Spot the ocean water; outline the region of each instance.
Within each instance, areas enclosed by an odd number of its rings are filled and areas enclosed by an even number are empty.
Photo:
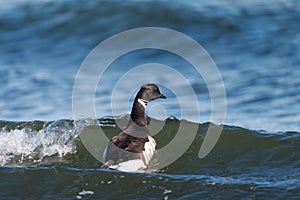
[[[300,26],[298,22],[300,5],[297,0],[276,0],[271,2],[253,1],[242,1],[238,2],[215,0],[207,2],[201,1],[90,1],[17,0],[13,1],[1,1],[0,6],[0,178],[0,199],[118,199],[122,198],[139,199],[300,199],[300,102]],[[217,144],[205,158],[199,159],[198,153],[210,122],[217,123],[211,120],[211,97],[204,79],[196,75],[190,64],[177,56],[167,52],[151,49],[130,52],[116,60],[104,74],[95,91],[97,126],[104,128],[108,137],[118,134],[120,130],[114,119],[125,119],[130,111],[132,101],[139,85],[132,89],[130,84],[136,80],[161,83],[161,90],[169,99],[153,102],[146,114],[164,124],[164,128],[154,136],[160,149],[175,137],[179,124],[186,120],[198,127],[196,136],[189,148],[180,158],[170,165],[154,173],[128,173],[99,169],[100,163],[86,149],[79,138],[80,130],[72,114],[72,92],[77,73],[88,54],[100,43],[110,37],[123,31],[142,27],[159,27],[172,29],[187,35],[201,44],[212,58],[221,74],[226,92],[226,116],[223,122],[224,128]],[[182,82],[174,80],[172,76],[149,68],[142,72],[130,71],[134,67],[149,63],[158,63],[167,65],[186,77],[195,93],[200,112],[195,112],[192,106],[187,115],[182,115],[180,105],[191,105],[191,95]],[[80,126],[90,126],[90,119],[85,119]],[[130,77],[129,81],[117,82],[123,77]],[[179,96],[186,97],[183,102],[178,100]],[[176,92],[170,90],[168,86],[177,88]],[[117,84],[118,94],[113,93]],[[112,94],[116,103],[111,103]]]

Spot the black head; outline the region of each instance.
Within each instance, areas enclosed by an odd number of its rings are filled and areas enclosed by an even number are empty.
[[[138,93],[136,97],[144,100],[149,101],[159,98],[167,99],[166,98],[166,96],[162,95],[164,94],[161,94],[159,89],[157,85],[153,84],[146,84],[142,86]]]

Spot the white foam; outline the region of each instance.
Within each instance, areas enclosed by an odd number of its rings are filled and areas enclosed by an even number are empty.
[[[93,195],[94,193],[95,192],[91,191],[84,190],[78,193],[78,194],[82,196],[85,195]]]
[[[82,199],[83,197],[81,196],[88,195],[92,195],[95,193],[93,191],[83,190],[81,192],[80,191],[76,197],[78,199]]]
[[[39,131],[33,131],[25,129],[17,129],[8,131],[4,130],[0,130],[0,166],[9,165],[23,165],[25,161],[30,162],[38,162],[42,161],[44,157],[48,156],[57,155],[61,157],[69,153],[75,153],[76,149],[75,142],[71,139],[75,136],[70,132],[66,132],[62,131],[58,134],[47,129],[43,129]]]

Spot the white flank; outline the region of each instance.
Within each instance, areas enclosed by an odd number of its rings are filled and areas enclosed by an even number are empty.
[[[146,169],[146,165],[144,163],[141,159],[133,159],[135,160],[131,160],[120,163],[116,165],[112,165],[108,167],[111,169],[127,172],[137,172],[141,170]]]
[[[148,165],[154,154],[156,146],[156,142],[155,142],[154,138],[153,138],[150,136],[148,136],[148,139],[149,141],[145,143],[144,148],[145,150],[143,152],[143,156],[145,164]]]
[[[148,165],[154,154],[156,146],[156,143],[154,139],[150,136],[148,136],[149,141],[145,143],[144,148],[146,149],[142,152],[141,157],[143,158],[139,159],[136,159],[123,162],[122,162],[118,164],[109,166],[110,169],[112,169],[127,172],[137,172],[146,169]]]

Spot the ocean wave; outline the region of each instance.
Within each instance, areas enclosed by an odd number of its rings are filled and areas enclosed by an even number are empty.
[[[196,136],[193,142],[186,152],[176,161],[167,167],[161,170],[161,172],[181,174],[189,173],[198,174],[204,171],[214,171],[220,175],[219,168],[227,167],[222,172],[237,174],[246,168],[249,173],[259,173],[259,168],[264,168],[279,169],[283,167],[292,169],[300,165],[300,154],[299,150],[300,142],[300,133],[296,132],[287,132],[271,133],[264,131],[258,131],[250,130],[239,127],[225,125],[219,140],[211,152],[203,159],[198,159],[198,153],[204,137],[210,123],[197,124],[199,128]],[[105,134],[109,138],[119,133],[120,129],[115,122],[116,118],[112,118],[108,117],[97,120],[88,119],[75,122],[71,120],[61,120],[49,122],[38,121],[22,122],[14,122],[0,121],[0,162],[1,166],[25,166],[48,165],[66,165],[77,168],[88,168],[99,167],[101,163],[91,156],[79,139],[78,135],[82,127],[86,126],[95,125],[105,129]],[[175,137],[178,127],[182,121],[175,118],[169,118],[164,121],[158,121],[165,125],[160,132],[154,136],[158,144],[158,149],[162,148],[167,144]],[[127,115],[117,118],[126,121]]]
[[[2,127],[0,133],[0,165],[2,166],[6,165],[21,166],[30,166],[39,164],[49,162],[47,158],[52,157],[52,161],[57,160],[59,163],[59,159],[67,155],[76,153],[76,144],[75,146],[76,135],[71,125],[71,121],[65,120],[60,121],[48,122],[32,121],[34,122],[2,122],[0,123]]]
[[[192,144],[180,158],[170,165],[154,173],[128,173],[104,169],[100,169],[101,163],[94,158],[86,149],[78,137],[82,128],[88,126],[99,126],[104,130],[108,137],[118,134],[120,130],[116,121],[122,120],[127,121],[128,115],[115,118],[110,117],[99,119],[87,119],[78,121],[62,120],[48,122],[44,121],[11,122],[5,121],[0,121],[0,163],[1,177],[0,198],[11,199],[23,199],[30,190],[30,198],[43,199],[50,197],[57,199],[65,198],[70,199],[90,198],[95,199],[117,199],[126,197],[141,198],[149,197],[166,199],[170,198],[193,199],[203,198],[208,199],[214,198],[235,199],[247,198],[298,199],[299,197],[300,136],[300,132],[280,132],[272,133],[260,130],[256,131],[234,126],[225,125],[219,141],[210,153],[202,159],[198,159],[198,152],[210,123],[198,124],[198,132]],[[164,124],[163,129],[154,136],[158,144],[158,148],[163,148],[176,134],[179,124],[184,121],[172,117],[160,122]]]

